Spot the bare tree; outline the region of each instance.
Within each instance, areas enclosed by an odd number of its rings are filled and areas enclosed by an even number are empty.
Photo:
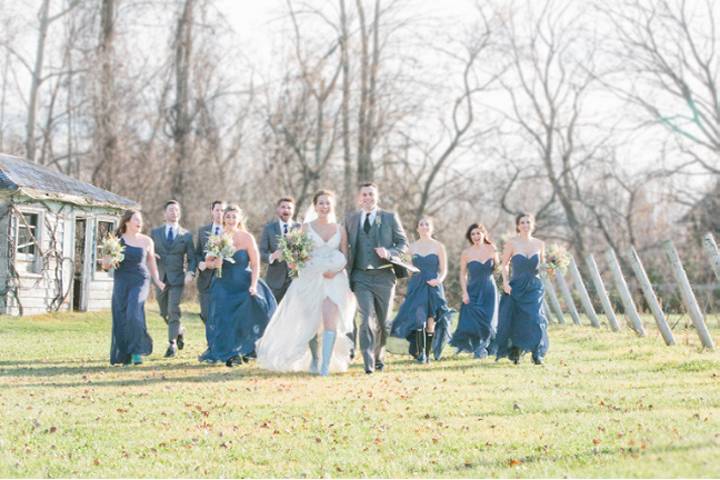
[[[695,165],[714,175],[720,175],[720,97],[718,93],[720,82],[720,58],[717,53],[720,41],[715,21],[720,13],[720,4],[712,0],[625,0],[619,3],[605,4],[597,6],[612,23],[618,44],[613,52],[619,61],[617,68],[620,75],[606,85],[623,97],[641,108],[650,124],[663,126],[677,138],[681,151],[691,159],[679,168]]]
[[[519,127],[518,134],[538,159],[547,185],[545,210],[557,201],[561,209],[565,225],[573,247],[578,255],[585,256],[586,248],[583,232],[585,226],[580,205],[577,200],[581,196],[583,175],[596,159],[595,153],[606,140],[602,134],[595,140],[587,140],[591,127],[583,118],[587,97],[598,76],[595,65],[596,47],[592,34],[583,24],[583,13],[573,8],[573,3],[548,0],[528,6],[527,15],[521,22],[518,12],[509,18],[504,27],[512,73],[501,80],[510,101],[511,111],[508,118]],[[539,11],[532,10],[534,5],[539,5]]]

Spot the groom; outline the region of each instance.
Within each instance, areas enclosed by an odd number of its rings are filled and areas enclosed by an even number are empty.
[[[396,275],[388,258],[402,255],[407,248],[408,241],[397,214],[378,208],[379,194],[377,186],[373,183],[362,183],[359,190],[359,203],[362,210],[349,214],[344,221],[350,245],[348,263],[351,287],[356,296],[360,315],[359,340],[366,374],[372,374],[375,370],[382,371],[384,367],[384,348],[390,327],[388,317],[394,294]]]

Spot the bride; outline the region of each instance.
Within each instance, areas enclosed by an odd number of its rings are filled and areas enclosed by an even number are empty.
[[[345,269],[348,246],[345,229],[336,223],[334,212],[335,197],[333,192],[321,189],[313,196],[313,206],[304,220],[302,230],[312,241],[314,246],[309,261],[299,270],[297,278],[292,282],[256,347],[258,365],[269,370],[282,371],[309,371],[325,376],[331,371],[344,371],[348,368],[352,343],[349,336],[352,332],[356,306]],[[319,369],[309,349],[309,342],[316,337],[321,340],[322,357]]]

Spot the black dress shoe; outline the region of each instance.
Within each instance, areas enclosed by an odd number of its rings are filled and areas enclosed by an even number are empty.
[[[164,355],[165,358],[171,358],[176,356],[177,352],[177,347],[175,343],[170,343]]]
[[[532,362],[536,365],[543,365],[543,360],[541,357],[537,357],[533,355],[532,360]]]
[[[508,357],[515,365],[519,364],[520,354],[520,350],[516,347],[512,347],[509,352]]]
[[[373,370],[367,369],[365,369],[365,373],[368,374],[368,375],[373,373]]]
[[[177,347],[180,351],[181,350],[184,348],[184,338],[183,334],[179,334],[176,341],[177,341]]]
[[[375,365],[375,370],[381,372],[384,370],[384,363],[380,362],[377,362]]]
[[[236,355],[232,357],[225,362],[227,367],[234,367],[234,366],[242,364],[242,360],[241,357]]]

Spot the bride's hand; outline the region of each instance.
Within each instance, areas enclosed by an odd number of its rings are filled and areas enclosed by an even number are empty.
[[[332,279],[336,276],[338,272],[328,271],[327,271],[323,273],[323,277],[327,279]]]
[[[249,288],[249,292],[252,296],[256,296],[257,294],[257,287],[252,285]]]

